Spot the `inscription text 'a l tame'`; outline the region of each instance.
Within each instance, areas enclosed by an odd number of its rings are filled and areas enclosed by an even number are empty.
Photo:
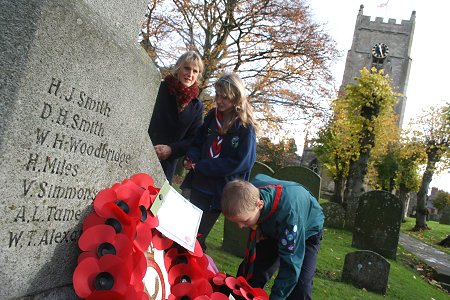
[[[19,206],[15,217],[13,222],[19,223],[42,222],[51,222],[55,221],[64,222],[79,221],[81,217],[82,211],[81,209],[68,208],[64,208],[56,206],[41,206],[35,205],[34,208],[23,206]]]

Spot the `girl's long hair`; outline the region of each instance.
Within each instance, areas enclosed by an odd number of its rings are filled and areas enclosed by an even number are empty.
[[[236,120],[239,120],[244,127],[252,126],[257,133],[259,127],[258,123],[253,115],[253,107],[249,102],[246,95],[245,90],[244,84],[240,78],[236,73],[225,73],[215,82],[214,86],[216,90],[216,93],[223,95],[230,99],[234,105],[233,116],[228,124],[223,124],[223,132],[226,133]]]

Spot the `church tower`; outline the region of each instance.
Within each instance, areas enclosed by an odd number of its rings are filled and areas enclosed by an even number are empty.
[[[376,17],[375,21],[371,21],[369,16],[362,15],[364,6],[361,4],[357,18],[351,48],[347,54],[346,63],[341,88],[350,83],[355,83],[354,78],[360,76],[359,71],[365,67],[370,70],[373,67],[381,69],[392,79],[394,91],[401,94],[398,102],[394,108],[395,112],[399,115],[398,126],[402,126],[403,119],[406,102],[406,94],[411,62],[410,54],[414,31],[416,11],[413,11],[409,20],[402,20],[400,24],[397,24],[395,19],[389,19],[387,23],[380,17]]]

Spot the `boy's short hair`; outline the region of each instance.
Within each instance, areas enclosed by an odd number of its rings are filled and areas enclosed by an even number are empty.
[[[221,203],[222,213],[226,216],[238,216],[246,212],[253,211],[257,208],[256,203],[259,199],[259,189],[249,182],[241,179],[237,179],[227,183],[224,188],[221,199]]]

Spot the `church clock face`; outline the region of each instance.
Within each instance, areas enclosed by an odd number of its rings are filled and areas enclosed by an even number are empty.
[[[389,49],[387,45],[383,43],[376,43],[372,48],[372,53],[373,57],[380,59],[382,59],[388,56],[389,52]]]

